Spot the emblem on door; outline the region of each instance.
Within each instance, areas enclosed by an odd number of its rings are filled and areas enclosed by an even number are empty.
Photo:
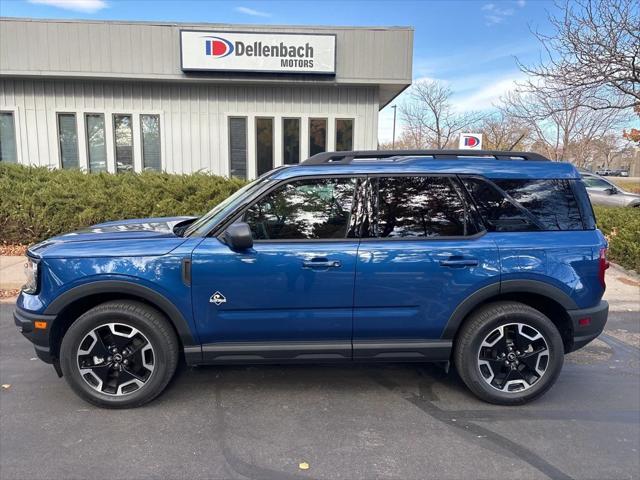
[[[226,298],[218,291],[216,291],[210,298],[210,303],[213,303],[217,306],[221,305],[222,303],[226,303]]]

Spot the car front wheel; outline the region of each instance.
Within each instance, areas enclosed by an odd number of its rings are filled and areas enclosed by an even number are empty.
[[[461,377],[470,390],[483,400],[493,403],[506,405],[521,404],[531,400],[545,393],[555,382],[562,368],[564,357],[564,349],[562,339],[555,325],[541,312],[529,306],[515,302],[497,302],[482,307],[468,318],[458,336],[454,352],[455,365]]]
[[[112,301],[96,306],[77,319],[66,332],[60,348],[60,364],[65,378],[75,393],[90,403],[107,408],[128,408],[140,406],[150,401],[162,392],[174,374],[178,358],[178,342],[171,326],[165,317],[157,310],[140,302],[130,301]]]

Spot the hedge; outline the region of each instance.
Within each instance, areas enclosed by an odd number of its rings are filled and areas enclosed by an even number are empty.
[[[604,233],[609,242],[608,258],[612,261],[626,268],[640,272],[640,208],[620,207],[612,207],[594,206],[598,228]]]
[[[52,236],[97,223],[118,219],[180,215],[201,215],[244,185],[244,181],[201,173],[186,175],[176,175],[154,172],[114,174],[103,173],[87,174],[77,170],[51,170],[40,167],[29,167],[0,163],[0,244],[30,244]]]
[[[88,174],[75,170],[53,170],[0,163],[0,244],[30,244],[55,235],[100,222],[128,218],[181,215],[198,215],[204,213],[241,187],[245,183],[237,179],[229,179],[204,173],[185,175],[174,175],[154,172],[114,174]],[[640,272],[640,208],[595,207],[598,226],[610,241],[609,258],[622,266]]]

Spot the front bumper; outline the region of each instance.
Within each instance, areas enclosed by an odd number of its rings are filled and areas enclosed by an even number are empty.
[[[50,344],[50,330],[57,315],[52,315],[34,314],[18,307],[13,312],[14,321],[18,329],[27,339],[33,343],[37,357],[47,363],[55,363],[51,355]]]
[[[603,300],[597,306],[586,309],[570,310],[567,312],[571,318],[573,329],[573,344],[571,350],[572,351],[582,348],[601,334],[605,326],[608,317],[609,303]]]

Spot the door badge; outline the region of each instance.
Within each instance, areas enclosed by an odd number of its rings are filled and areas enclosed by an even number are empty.
[[[210,298],[210,303],[214,303],[217,307],[218,306],[222,304],[227,302],[226,298],[218,291],[216,291]]]

